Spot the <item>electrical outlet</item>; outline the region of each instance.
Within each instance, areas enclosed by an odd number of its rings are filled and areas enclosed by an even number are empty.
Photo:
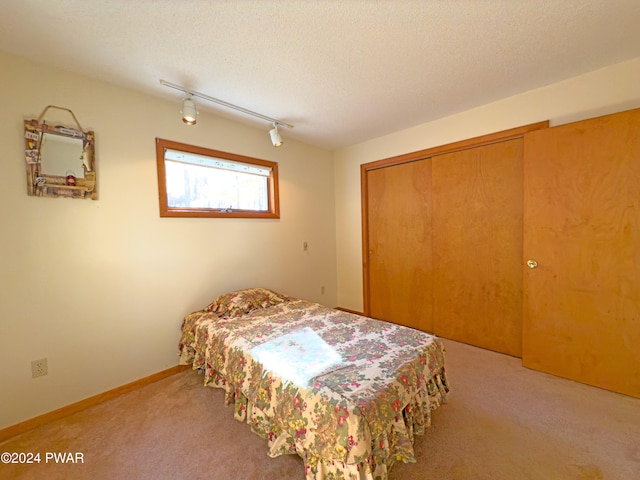
[[[48,375],[48,369],[47,358],[31,361],[32,378]]]
[[[320,292],[323,296],[325,293],[325,287],[324,285],[320,287],[321,292]]]

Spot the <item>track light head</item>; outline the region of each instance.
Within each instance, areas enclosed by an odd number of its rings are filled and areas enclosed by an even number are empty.
[[[195,125],[198,113],[196,105],[191,97],[197,97],[217,104],[261,119],[272,123],[273,129],[269,131],[272,143],[276,147],[282,146],[283,141],[278,131],[278,126],[290,128],[294,128],[293,125],[284,122],[256,112],[207,95],[163,80],[159,80],[161,85],[175,89],[185,93],[187,97],[183,99],[182,112],[183,122],[188,125]]]
[[[182,110],[182,119],[185,124],[190,125],[195,125],[197,122],[197,115],[198,113],[196,105],[189,93],[183,101]]]
[[[283,141],[278,131],[278,127],[277,123],[272,124],[274,126],[269,132],[273,146],[276,147],[280,147],[283,143]]]

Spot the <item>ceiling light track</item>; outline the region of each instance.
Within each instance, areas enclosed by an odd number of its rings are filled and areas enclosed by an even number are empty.
[[[197,97],[240,112],[269,122],[274,128],[270,133],[274,146],[280,146],[282,141],[276,127],[294,128],[292,125],[276,119],[253,111],[210,96],[164,80],[160,80],[161,85],[184,92],[188,96],[183,100],[183,121],[191,126],[196,123],[195,117],[197,114],[196,106],[191,97]],[[184,115],[189,114],[188,120]],[[275,139],[273,132],[275,129]]]

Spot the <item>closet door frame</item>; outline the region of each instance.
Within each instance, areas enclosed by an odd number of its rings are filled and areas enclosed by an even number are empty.
[[[373,170],[425,159],[438,155],[459,151],[513,139],[521,138],[529,132],[549,127],[549,121],[544,121],[523,126],[452,143],[375,161],[369,163],[361,164],[361,200],[362,234],[363,282],[363,300],[364,312],[365,316],[370,316],[370,301],[371,297],[369,275],[369,255],[368,180],[368,173]]]

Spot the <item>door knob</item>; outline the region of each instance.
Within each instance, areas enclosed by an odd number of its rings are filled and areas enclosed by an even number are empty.
[[[538,265],[536,261],[534,260],[528,260],[527,262],[527,266],[531,269],[533,269],[537,267]]]

